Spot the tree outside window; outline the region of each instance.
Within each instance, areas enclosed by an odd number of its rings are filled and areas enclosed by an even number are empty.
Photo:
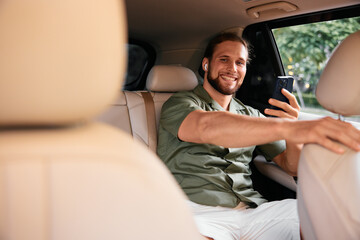
[[[322,22],[294,26],[281,28],[273,29],[273,33],[276,40],[286,74],[294,77],[296,84],[294,89],[302,108],[308,109],[321,108],[315,97],[315,89],[322,71],[335,47],[350,34],[360,30],[360,17],[351,18]]]

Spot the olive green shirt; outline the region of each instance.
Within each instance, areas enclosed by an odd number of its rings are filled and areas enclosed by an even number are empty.
[[[227,148],[220,146],[209,144],[200,144],[182,141],[177,137],[179,128],[182,122],[189,113],[195,110],[216,111],[225,111],[215,100],[214,101],[202,86],[198,85],[194,90],[185,92],[180,92],[173,95],[163,106],[160,121],[157,153],[167,166],[191,201],[201,204],[213,206],[236,207],[241,201],[252,207],[255,207],[267,201],[257,192],[253,188],[250,176],[251,172],[249,165],[256,146],[241,148]],[[268,144],[257,146],[257,150],[269,160],[285,150],[285,141],[279,141]],[[232,98],[229,109],[232,113],[257,117],[264,117],[259,111],[243,104],[238,99]]]

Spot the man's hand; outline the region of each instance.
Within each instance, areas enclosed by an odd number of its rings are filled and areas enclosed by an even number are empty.
[[[281,118],[298,119],[299,114],[300,110],[300,107],[297,101],[295,96],[283,88],[281,91],[284,96],[288,98],[289,102],[289,104],[272,98],[269,99],[269,104],[270,104],[284,110],[266,109],[265,108],[265,113],[269,115],[279,117]]]
[[[286,135],[286,140],[290,142],[297,143],[315,143],[319,144],[332,151],[340,154],[344,152],[344,150],[339,143],[341,143],[352,149],[356,151],[360,151],[360,131],[353,126],[349,123],[334,119],[330,117],[327,117],[316,120],[306,121],[290,121],[286,124],[290,124],[293,126],[285,129],[290,130]]]

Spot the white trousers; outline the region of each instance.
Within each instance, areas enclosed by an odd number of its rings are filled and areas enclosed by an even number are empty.
[[[245,204],[241,204],[233,209],[231,208],[207,206],[201,205],[187,200],[187,202],[193,214],[198,229],[202,235],[218,240],[270,240],[294,240],[300,239],[300,232],[298,215],[297,210],[297,204],[295,199],[287,199],[280,201],[275,201],[262,204],[256,208],[248,208]]]

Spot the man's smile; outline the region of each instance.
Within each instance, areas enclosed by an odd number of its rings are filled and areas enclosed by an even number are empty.
[[[220,77],[225,80],[228,81],[236,81],[238,78],[238,76],[231,75],[225,74],[220,74]]]

